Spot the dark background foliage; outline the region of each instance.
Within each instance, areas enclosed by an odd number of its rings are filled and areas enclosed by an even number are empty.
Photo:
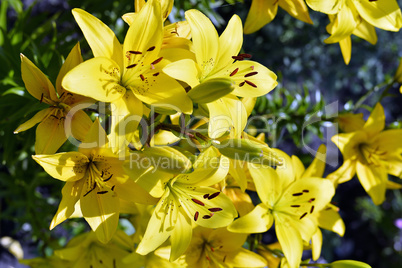
[[[393,84],[385,94],[385,85],[390,84],[402,54],[402,34],[377,30],[378,44],[374,46],[358,38],[353,38],[352,60],[348,66],[344,65],[338,44],[327,45],[322,42],[328,36],[324,27],[329,22],[325,15],[310,11],[314,25],[309,25],[296,20],[279,8],[277,16],[274,21],[256,33],[244,37],[244,52],[253,54],[253,59],[265,65],[278,75],[280,84],[274,91],[258,100],[253,116],[268,115],[269,126],[255,120],[249,127],[249,132],[265,132],[270,145],[299,156],[305,164],[309,164],[313,156],[306,150],[307,146],[316,149],[320,143],[326,143],[333,159],[343,160],[328,138],[336,115],[345,111],[363,112],[367,117],[370,107],[380,100],[385,108],[388,127],[401,128],[401,98],[398,84]],[[71,8],[80,7],[93,14],[111,27],[122,42],[127,27],[120,17],[124,13],[133,11],[133,1],[95,0],[48,0],[36,1],[2,0],[0,7],[0,208],[0,237],[9,236],[19,241],[23,246],[25,258],[50,255],[53,249],[61,247],[73,236],[88,228],[82,220],[69,220],[49,233],[48,226],[59,202],[62,183],[51,178],[32,159],[35,134],[34,128],[17,135],[13,134],[14,129],[44,107],[26,92],[21,77],[19,53],[23,53],[55,82],[63,58],[79,40],[85,59],[91,58],[91,52],[71,14]],[[375,267],[397,268],[402,266],[402,194],[397,190],[387,192],[387,201],[379,207],[373,205],[356,178],[339,186],[335,199],[346,225],[346,232],[343,238],[325,231],[322,259],[329,262],[338,259],[353,259],[366,262]],[[184,9],[199,8],[209,16],[221,32],[232,14],[238,14],[244,21],[251,1],[237,2],[184,1],[177,1],[170,19],[182,19]],[[0,246],[0,266],[22,267],[6,249]],[[313,116],[321,118],[318,122],[302,127]],[[265,242],[273,242],[275,238],[269,233],[263,237]],[[65,151],[72,148],[67,144],[60,150]],[[327,166],[327,174],[336,167]]]

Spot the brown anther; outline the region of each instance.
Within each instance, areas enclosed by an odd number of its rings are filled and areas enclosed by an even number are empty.
[[[300,205],[291,205],[291,207],[295,207],[296,208],[300,207]]]
[[[73,96],[73,94],[69,92],[68,91],[67,95],[72,96]]]
[[[113,174],[112,173],[109,177],[102,181],[106,182],[110,180],[112,178]],[[103,172],[103,171],[102,170],[102,172]],[[103,176],[103,175],[102,174],[102,176]]]
[[[206,194],[204,194],[203,198],[206,199],[210,196],[209,195],[208,193]]]
[[[153,76],[158,76],[159,74],[159,72],[155,73],[154,72]]]
[[[193,198],[191,200],[195,203],[202,206],[205,206],[205,204],[197,199]]]
[[[60,96],[59,99],[61,99],[65,93],[64,91]]]
[[[216,197],[221,193],[219,192],[215,192],[217,193],[214,193],[208,197],[208,200],[210,200]]]
[[[216,212],[224,210],[221,208],[209,208],[208,210],[212,212]]]
[[[83,195],[84,197],[94,190],[96,188],[96,184],[94,181],[94,184],[92,188],[86,193]]]
[[[240,84],[239,82],[239,87],[240,87],[244,86],[245,82],[241,82]]]
[[[244,77],[248,77],[253,76],[258,74],[258,72],[254,71],[256,72],[251,72],[246,74],[245,76],[244,74]]]
[[[204,214],[203,219],[209,219],[213,216],[211,215],[205,215]]]
[[[145,79],[144,75],[140,74],[140,77],[143,82]]]
[[[299,218],[300,220],[306,216],[307,214],[307,212],[305,213]]]
[[[251,54],[243,53],[238,55],[241,56],[243,58],[252,58],[252,55]]]
[[[44,95],[42,92],[41,96],[40,103],[42,103]]]
[[[206,258],[209,262],[211,261],[209,257],[207,255]]]
[[[163,58],[164,57],[161,57],[157,59],[150,64],[153,65],[154,65],[160,62]]]
[[[231,57],[235,60],[238,60],[241,61],[245,59],[241,56],[233,56]]]
[[[112,191],[114,191],[115,186],[114,184],[111,188]]]
[[[57,119],[60,119],[56,116],[54,115],[50,115],[53,117]]]
[[[65,119],[64,115],[63,117],[60,117],[60,120],[65,120]]]
[[[299,193],[295,193],[291,195],[295,196],[300,196],[304,194],[301,192]]]
[[[101,172],[101,177],[105,176],[104,175],[104,171]]]
[[[309,190],[304,190],[301,192],[309,193]]]
[[[226,258],[227,255],[225,255],[223,259],[223,264],[225,262]]]
[[[137,66],[137,64],[131,64],[130,66],[129,64],[126,68],[128,69],[133,68]]]
[[[196,211],[194,217],[194,221],[197,221],[198,219],[199,213],[200,212]]]
[[[155,46],[153,46],[148,49],[146,50],[149,51],[153,51],[155,48]]]
[[[312,206],[310,212],[310,214],[313,213],[314,209],[314,206]]]
[[[254,70],[254,66],[250,66],[251,69]]]
[[[233,76],[238,72],[239,68],[236,68],[232,73],[231,71],[230,76]]]
[[[245,81],[246,83],[251,86],[255,88],[257,88],[257,84],[256,86],[253,82],[246,80]]]
[[[97,194],[104,194],[108,192],[109,191],[101,191],[97,192]]]
[[[143,53],[139,51],[128,51],[129,53],[138,55]]]
[[[316,200],[314,199],[316,198],[311,198],[308,202],[310,203]]]
[[[213,253],[215,251],[213,247],[210,248]]]

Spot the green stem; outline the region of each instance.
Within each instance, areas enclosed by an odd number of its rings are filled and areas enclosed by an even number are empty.
[[[365,101],[375,92],[379,91],[382,87],[387,86],[384,90],[380,97],[379,101],[381,101],[385,96],[396,81],[394,78],[390,83],[384,82],[375,86],[363,95],[356,103],[353,110],[355,111],[362,106]]]

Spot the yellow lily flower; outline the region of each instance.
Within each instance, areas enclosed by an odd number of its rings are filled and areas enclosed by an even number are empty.
[[[69,113],[74,106],[82,103],[86,108],[96,101],[89,98],[77,95],[81,93],[73,94],[65,90],[61,85],[61,80],[67,72],[82,62],[82,58],[79,43],[70,52],[59,73],[56,82],[56,90],[45,74],[41,71],[27,58],[21,53],[21,66],[22,78],[29,93],[41,102],[48,104],[49,108],[42,110],[37,113],[29,120],[18,127],[13,133],[18,133],[27,130],[40,123],[36,130],[36,135],[35,148],[36,154],[51,154],[56,152],[67,139],[68,133],[78,140],[82,140],[85,136],[92,124],[92,121],[84,111],[80,110],[74,113]]]
[[[339,42],[345,63],[348,64],[351,56],[351,41],[350,36],[353,34],[373,44],[377,43],[377,38],[374,27],[389,31],[393,31],[397,32],[402,26],[402,14],[400,9],[396,0],[383,0],[371,1],[349,0],[305,0],[312,9],[329,15],[331,22],[327,27],[327,31],[332,35],[324,41],[327,43],[335,43]]]
[[[308,12],[308,8],[303,0],[253,0],[245,23],[244,32],[246,34],[250,34],[257,31],[267,24],[271,22],[275,17],[279,6],[288,12],[292,16],[306,23],[313,24]]]
[[[344,161],[342,166],[333,173],[327,176],[330,179],[335,183],[335,185],[349,181],[356,173],[359,180],[363,187],[370,196],[376,205],[381,204],[385,198],[385,192],[388,185],[388,174],[402,178],[402,146],[401,139],[402,129],[387,130],[383,130],[385,126],[385,117],[383,108],[380,103],[377,103],[364,125],[361,129],[351,132],[333,136],[331,140],[338,146],[343,156]]]
[[[335,192],[333,185],[329,180],[311,176],[310,174],[314,174],[310,168],[303,175],[297,172],[300,164],[296,158],[291,158],[283,152],[277,149],[273,149],[283,160],[283,165],[278,167],[274,170],[273,168],[260,165],[254,165],[259,168],[249,168],[250,173],[254,181],[258,195],[262,203],[257,205],[252,212],[238,219],[228,226],[228,230],[233,232],[250,233],[257,233],[266,232],[272,225],[275,220],[275,230],[285,256],[291,268],[299,267],[303,249],[303,242],[308,243],[313,235],[316,231],[318,225],[315,216],[316,213],[324,208],[330,201]]]
[[[225,228],[220,228],[214,229],[197,226],[193,230],[193,236],[190,244],[185,254],[175,262],[185,267],[224,267],[228,268],[237,267],[266,267],[265,259],[257,254],[242,247],[242,245],[246,242],[247,234],[231,233]],[[166,248],[168,249],[157,250],[155,254],[160,255],[160,252],[164,253],[171,248]]]
[[[143,114],[142,103],[175,110],[185,113],[192,113],[192,102],[181,85],[173,79],[164,74],[161,70],[165,64],[163,57],[159,56],[163,37],[161,8],[159,1],[149,0],[135,18],[132,25],[127,32],[123,46],[119,42],[113,31],[102,22],[88,13],[80,9],[73,9],[73,14],[92,50],[95,58],[86,61],[69,72],[62,81],[64,87],[73,92],[80,92],[97,100],[112,103],[112,142],[116,142],[119,149],[126,144],[125,139],[130,143],[134,132]]]
[[[108,267],[112,268],[117,267],[127,268],[132,267],[136,267],[140,268],[141,266],[136,263],[127,263],[123,262],[123,258],[127,256],[133,249],[130,237],[121,230],[118,230],[107,244],[100,243],[97,239],[97,235],[93,232],[85,233],[71,239],[64,249],[55,250],[54,255],[63,260],[70,261],[70,267],[86,267],[101,268]]]
[[[75,207],[78,201],[83,216],[97,236],[101,242],[106,243],[110,240],[116,230],[119,217],[119,199],[124,199],[128,201],[149,204],[154,204],[156,200],[149,195],[145,190],[136,184],[133,180],[129,179],[123,168],[124,160],[120,160],[118,156],[112,153],[111,149],[107,145],[108,140],[105,132],[100,125],[97,119],[93,124],[79,148],[79,152],[72,152],[60,153],[52,155],[36,155],[32,158],[39,163],[45,170],[50,175],[56,179],[67,182],[61,191],[63,196],[58,209],[51,223],[50,230],[71,216],[75,211]]]
[[[212,146],[210,148],[201,153],[194,166],[194,171],[190,173],[177,175],[164,184],[164,192],[162,197],[156,206],[148,225],[143,238],[137,248],[136,252],[143,255],[147,254],[161,245],[170,237],[171,244],[172,248],[170,256],[170,261],[174,261],[184,253],[190,244],[192,235],[192,224],[198,225],[210,228],[215,228],[224,227],[231,223],[237,215],[236,210],[229,198],[215,189],[208,186],[218,183],[225,178],[228,170],[227,163],[227,159],[223,156],[217,157],[218,153]]]
[[[193,48],[195,53],[195,61],[191,59],[184,59],[173,62],[163,68],[163,72],[176,79],[184,82],[193,88],[212,79],[231,80],[235,82],[233,93],[214,101],[205,104],[209,111],[210,124],[209,127],[209,136],[216,139],[226,133],[230,129],[238,136],[243,130],[246,124],[247,112],[243,104],[237,97],[255,97],[265,95],[277,85],[276,79],[276,75],[264,66],[256,62],[244,59],[251,57],[249,54],[239,54],[243,40],[242,26],[240,18],[236,15],[231,18],[225,30],[220,37],[211,21],[203,14],[197,10],[190,10],[185,13],[186,19],[190,25],[193,44]]]

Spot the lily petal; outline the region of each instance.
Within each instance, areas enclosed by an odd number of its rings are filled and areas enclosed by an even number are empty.
[[[362,20],[355,30],[354,30],[353,34],[365,40],[374,45],[377,43],[377,35],[375,29],[376,28],[367,22],[368,21]]]
[[[81,52],[79,43],[77,43],[70,52],[62,66],[57,77],[56,82],[56,87],[57,93],[58,93],[60,97],[64,91],[64,90],[61,85],[62,78],[64,77],[67,72],[71,70],[79,64],[83,62],[83,59],[81,55]]]
[[[279,6],[288,12],[289,14],[297,19],[310,24],[314,24],[313,23],[309,15],[308,9],[304,1],[302,0],[287,0],[283,1],[278,1]]]
[[[364,165],[357,160],[356,168],[356,172],[360,182],[365,190],[369,194],[373,201],[374,205],[379,205],[383,203],[385,199],[386,185],[387,185],[388,177],[386,170],[374,166],[368,165]]]
[[[80,180],[76,181],[67,181],[62,190],[62,198],[57,211],[52,220],[50,226],[50,231],[59,224],[70,217],[74,213],[75,205],[79,199],[81,193],[82,187],[85,181],[86,180]]]
[[[196,64],[193,60],[189,59],[185,59],[177,61],[176,61],[169,64],[165,67],[163,68],[163,72],[173,78],[182,81],[186,83],[193,88],[194,87],[198,85],[200,83],[198,77],[199,70]]]
[[[81,191],[80,203],[83,216],[90,226],[92,230],[96,233],[97,238],[103,243],[109,242],[115,232],[117,228],[119,216],[119,200],[117,196],[110,190],[104,190],[108,193],[99,194],[103,189],[100,192],[98,186],[96,189],[90,192]]]
[[[67,139],[64,124],[64,120],[55,116],[49,116],[39,124],[36,130],[35,150],[36,154],[51,154],[56,152],[64,143]]]
[[[250,34],[259,30],[265,25],[270,22],[274,19],[277,13],[278,5],[278,1],[272,0],[253,0],[248,14],[246,20],[244,28],[244,34]]]
[[[312,257],[314,261],[318,260],[321,254],[322,243],[323,239],[321,230],[318,227],[316,232],[312,237],[311,241],[312,247]]]
[[[120,43],[112,30],[106,25],[101,21],[92,15],[81,9],[76,8],[71,11],[77,23],[81,29],[95,57],[105,57],[110,59],[116,62],[120,69],[123,67],[123,56],[122,47]]]
[[[54,178],[63,181],[68,181],[73,182],[82,179],[86,173],[86,167],[89,162],[87,157],[81,153],[77,152],[68,152],[64,153],[60,153],[51,155],[35,155],[31,157],[44,168],[46,172]]]
[[[202,68],[201,78],[206,77],[213,69],[217,61],[219,39],[218,34],[215,28],[209,18],[199,11],[194,9],[185,12],[185,17],[189,24],[190,24],[193,43],[193,47],[195,52],[198,65]]]
[[[306,0],[306,2],[309,6],[311,9],[327,14],[334,14],[338,13],[341,8],[345,5],[345,0],[328,0],[324,1],[320,0]]]
[[[262,203],[256,206],[251,212],[244,216],[237,219],[230,225],[226,228],[231,232],[242,233],[261,233],[265,232],[270,229],[273,223],[274,218],[267,208],[267,206]]]
[[[26,57],[22,54],[20,54],[21,60],[21,68],[22,78],[27,89],[30,94],[37,99],[44,102],[50,104],[54,104],[50,101],[54,101],[58,100],[54,87],[50,81],[44,73],[38,68]]]
[[[345,160],[341,167],[340,167],[335,171],[327,176],[327,178],[333,182],[335,186],[337,185],[348,181],[351,180],[356,173],[356,160],[346,159],[348,160]]]
[[[45,117],[48,116],[51,111],[51,109],[47,108],[49,109],[45,109],[38,112],[30,119],[22,124],[15,130],[14,129],[14,134],[16,134],[18,133],[29,129],[36,125],[38,123],[44,120]]]
[[[385,126],[385,117],[384,110],[381,104],[377,103],[370,115],[364,126],[364,129],[371,137],[377,134],[383,130]]]
[[[184,211],[178,213],[176,222],[175,227],[171,235],[171,244],[172,250],[171,248],[170,262],[172,262],[179,258],[187,249],[190,244],[192,237],[192,226],[190,218],[186,215]]]
[[[320,145],[316,153],[315,157],[313,161],[303,174],[302,176],[303,178],[314,177],[322,177],[324,173],[326,162],[325,163],[326,153],[326,147],[323,143],[322,145]]]
[[[348,65],[349,64],[351,59],[352,49],[351,37],[349,36],[339,41],[339,43],[340,47],[343,58],[346,65]]]
[[[345,232],[345,225],[343,221],[338,212],[336,207],[332,205],[330,205],[318,212],[317,217],[319,227],[332,231],[336,233],[341,236],[343,236]]]
[[[273,168],[266,166],[258,165],[249,165],[249,170],[250,174],[253,179],[258,195],[263,203],[271,205],[274,205],[279,198],[282,192],[283,188],[281,181],[281,177],[279,177],[277,172]]]
[[[354,12],[348,5],[344,5],[344,7],[339,11],[335,17],[327,27],[327,31],[332,35],[323,41],[328,44],[330,43],[334,43],[338,42],[351,35],[357,26],[357,18],[358,14]]]
[[[126,89],[120,85],[120,80],[121,72],[117,63],[109,58],[101,57],[97,57],[83,62],[65,75],[62,81],[62,87],[69,91],[80,95],[87,96],[99,101],[108,102],[112,102],[122,97],[125,93]]]
[[[379,0],[375,1],[352,1],[359,13],[362,18],[374,26],[384,30],[397,32],[402,26],[402,14],[397,2],[398,1],[392,0]]]

